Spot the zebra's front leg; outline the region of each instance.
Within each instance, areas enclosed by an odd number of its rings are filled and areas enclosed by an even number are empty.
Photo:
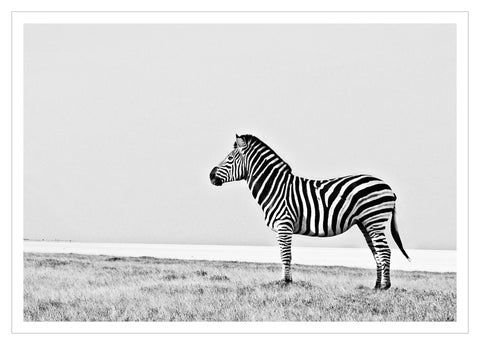
[[[292,233],[292,229],[277,229],[277,240],[279,244],[280,248],[280,252],[282,264],[282,277],[285,283],[292,283],[291,266],[291,253]]]

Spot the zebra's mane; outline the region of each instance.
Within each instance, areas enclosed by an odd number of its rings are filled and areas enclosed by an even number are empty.
[[[261,140],[255,136],[250,134],[246,134],[239,136],[243,139],[248,143],[252,143],[252,142],[264,147],[272,153],[276,155],[285,165],[286,168],[290,173],[292,170],[288,163],[285,162],[277,153]],[[236,147],[236,143],[235,142],[234,147]]]

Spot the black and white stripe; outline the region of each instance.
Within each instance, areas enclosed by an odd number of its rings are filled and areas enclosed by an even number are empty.
[[[339,235],[356,225],[360,228],[374,256],[377,266],[377,278],[375,288],[388,289],[390,285],[390,250],[386,240],[385,231],[390,230],[396,243],[404,255],[408,258],[400,240],[395,221],[395,206],[396,196],[385,182],[375,177],[367,175],[353,175],[325,180],[312,180],[293,175],[290,166],[279,157],[275,152],[259,139],[251,135],[236,136],[233,150],[210,174],[211,182],[216,185],[244,179],[263,212],[267,226],[276,232],[283,265],[283,278],[287,281],[291,281],[290,264],[292,235],[296,234],[308,236],[327,237]]]

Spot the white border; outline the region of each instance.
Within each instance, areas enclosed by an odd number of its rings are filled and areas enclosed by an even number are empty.
[[[399,333],[403,332],[416,333],[468,333],[468,170],[468,12],[462,12],[131,12],[13,12],[12,17],[12,176],[13,181],[12,206],[12,332],[17,333],[239,333]],[[147,322],[123,323],[67,322],[23,322],[23,25],[28,23],[164,23],[353,23],[454,23],[457,28],[457,288],[457,322],[405,322],[401,323],[387,322],[231,322]]]

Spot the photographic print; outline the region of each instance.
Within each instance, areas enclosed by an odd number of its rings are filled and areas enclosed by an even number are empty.
[[[141,21],[104,20],[26,20],[22,27],[22,106],[23,230],[19,243],[22,259],[21,324],[27,328],[50,321],[60,325],[76,322],[88,324],[104,321],[124,324],[133,332],[158,324],[170,330],[198,330],[199,324],[224,324],[262,331],[272,322],[284,322],[288,331],[296,324],[303,330],[315,331],[315,325],[325,324],[333,331],[344,332],[342,324],[351,325],[351,330],[379,330],[410,326],[421,331],[444,324],[447,331],[465,317],[459,314],[459,285],[458,237],[467,230],[459,228],[458,139],[458,24],[446,21],[322,20],[322,16],[288,20],[271,14],[264,19],[247,14],[230,18],[219,13],[211,20],[177,16]]]

